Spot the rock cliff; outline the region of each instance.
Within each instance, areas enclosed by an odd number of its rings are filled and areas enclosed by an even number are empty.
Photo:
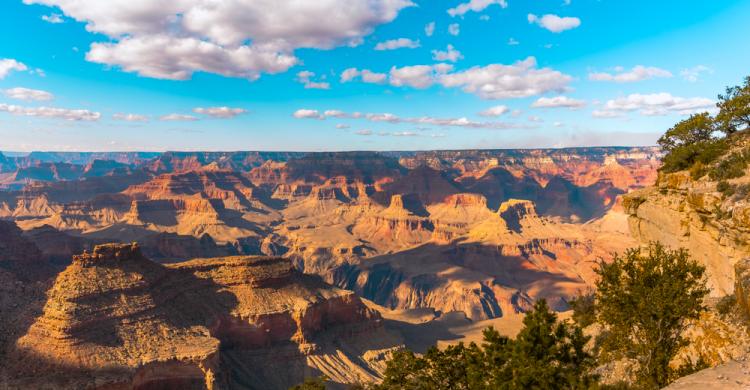
[[[72,264],[58,275],[49,291],[42,313],[16,343],[7,360],[5,382],[12,388],[182,388],[223,389],[228,388],[283,389],[301,381],[306,376],[324,374],[334,382],[347,383],[372,380],[382,369],[386,352],[398,345],[398,340],[384,329],[379,314],[365,306],[353,293],[330,287],[316,277],[298,273],[287,259],[263,257],[236,257],[201,259],[165,266],[152,262],[142,255],[137,245],[109,244],[95,247],[93,251],[75,257]]]

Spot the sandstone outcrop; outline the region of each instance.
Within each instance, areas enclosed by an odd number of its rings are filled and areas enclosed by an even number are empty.
[[[630,216],[629,222],[632,235],[642,242],[657,241],[676,248],[684,248],[690,251],[692,257],[706,266],[709,286],[714,296],[730,295],[735,289],[735,265],[740,261],[747,258],[750,251],[750,225],[742,218],[750,207],[745,200],[739,200],[724,196],[716,190],[717,183],[706,179],[694,181],[688,172],[679,172],[662,176],[656,186],[631,193],[625,196],[623,205]]]
[[[95,247],[92,251],[75,257],[72,264],[56,278],[41,314],[18,341],[7,362],[5,382],[12,388],[48,387],[63,388],[254,388],[263,389],[286,388],[311,375],[324,374],[334,382],[345,383],[373,380],[383,368],[385,353],[398,345],[398,340],[384,330],[379,314],[365,306],[353,293],[330,287],[316,277],[298,273],[287,259],[262,257],[236,257],[201,259],[165,266],[147,260],[135,244],[110,244]]]

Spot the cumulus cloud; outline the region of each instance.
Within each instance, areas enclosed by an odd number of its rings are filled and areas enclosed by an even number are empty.
[[[417,48],[421,46],[419,40],[413,40],[406,38],[397,38],[399,39],[388,40],[377,44],[374,49],[378,51],[394,50],[404,48]]]
[[[162,121],[197,121],[200,119],[196,117],[195,116],[183,114],[172,113],[170,114],[164,115],[159,118]]]
[[[454,8],[452,8],[447,11],[450,16],[454,17],[458,16],[462,16],[467,13],[471,11],[476,12],[480,12],[484,10],[491,5],[496,4],[503,8],[507,8],[507,4],[506,0],[470,0],[469,2],[460,4]]]
[[[28,107],[4,104],[0,104],[0,112],[5,112],[17,115],[33,117],[49,118],[62,119],[70,121],[96,121],[100,119],[101,115],[100,113],[82,109],[69,109],[49,107]]]
[[[357,78],[360,77],[362,81],[366,83],[381,84],[385,82],[388,76],[387,74],[383,73],[378,73],[365,69],[361,70],[361,71],[355,68],[348,68],[341,73],[340,80],[343,84],[344,83],[352,81]]]
[[[574,29],[580,26],[581,22],[579,18],[575,17],[562,17],[552,14],[547,14],[540,17],[534,14],[528,14],[527,18],[529,23],[536,24],[554,33],[560,33],[564,31]]]
[[[651,116],[666,115],[672,113],[676,113],[682,115],[686,115],[715,110],[715,102],[710,99],[698,97],[689,98],[677,97],[665,92],[652,94],[631,94],[625,97],[610,100],[606,102],[602,109],[595,112],[594,116],[599,118],[608,117],[614,117],[626,112],[638,111],[641,115]]]
[[[148,122],[149,118],[147,116],[138,114],[126,113],[116,113],[111,117],[115,120],[121,121],[136,122]]]
[[[390,84],[394,86],[408,86],[419,89],[427,88],[433,85],[437,78],[452,70],[452,66],[447,64],[438,64],[436,65],[418,65],[401,67],[401,68],[392,67],[389,73],[390,79]]]
[[[54,95],[51,93],[46,91],[34,89],[30,89],[21,87],[17,87],[15,88],[7,89],[3,91],[5,95],[11,98],[19,100],[30,101],[48,101],[53,99]]]
[[[430,37],[434,34],[435,28],[435,22],[431,22],[426,25],[424,30],[426,36]]]
[[[316,82],[311,79],[315,76],[315,73],[308,71],[302,71],[297,73],[297,81],[303,84],[305,89],[326,89],[326,90],[330,88],[330,83],[321,81]]]
[[[515,46],[520,44],[521,43],[512,37],[508,39],[507,45],[511,46]]]
[[[53,13],[49,15],[42,15],[41,19],[49,23],[56,24],[63,23],[64,21],[61,14]]]
[[[226,47],[196,38],[184,37],[174,37],[167,35],[151,35],[147,37],[126,37],[115,43],[94,43],[86,55],[88,61],[102,64],[118,66],[127,72],[134,72],[144,76],[161,79],[184,80],[191,78],[194,71],[199,71],[218,74],[229,77],[245,78],[251,80],[257,79],[261,72],[270,73],[281,73],[299,62],[293,55],[277,51],[272,47],[256,45],[242,45],[234,47]]]
[[[400,67],[392,67],[388,75],[389,83],[394,86],[408,86],[420,89],[427,88],[435,84],[439,84],[447,88],[460,88],[465,92],[475,94],[485,99],[521,98],[538,95],[550,92],[562,93],[568,90],[568,84],[572,81],[572,77],[550,68],[538,68],[535,57],[529,57],[524,60],[509,65],[499,64],[492,64],[484,66],[477,66],[461,71],[453,72],[453,65],[442,63],[431,65],[415,65]],[[376,73],[369,76],[370,80],[366,80],[365,71],[360,71],[355,68],[350,68],[341,73],[341,82],[351,81],[361,76],[364,82],[385,82],[385,75]]]
[[[181,80],[190,78],[194,71],[200,71],[253,80],[261,74],[282,72],[299,62],[293,52],[299,48],[329,49],[337,46],[359,43],[379,25],[393,21],[401,10],[414,5],[410,0],[351,0],[344,4],[336,0],[323,0],[303,2],[289,1],[239,1],[208,2],[204,0],[182,0],[163,2],[122,0],[23,0],[27,4],[39,4],[57,7],[67,16],[85,24],[88,31],[105,35],[110,39],[106,42],[93,43],[86,58],[90,61],[117,67],[149,77]]]
[[[232,108],[225,106],[219,107],[206,107],[208,108],[198,107],[193,109],[194,113],[206,115],[215,118],[233,118],[239,115],[246,113],[247,111],[246,109],[238,108]]]
[[[699,81],[699,80],[703,74],[712,74],[713,70],[710,68],[703,65],[699,65],[694,67],[681,70],[680,74],[685,80],[693,83]]]
[[[293,117],[300,119],[325,119],[325,115],[322,115],[318,110],[306,109],[299,109],[293,113]]]
[[[0,59],[0,79],[4,79],[11,71],[25,71],[29,68],[24,64],[13,59],[9,59]]]
[[[614,73],[598,72],[588,74],[590,80],[599,81],[612,81],[622,83],[636,82],[656,78],[668,78],[673,76],[671,72],[657,67],[649,67],[638,65],[627,71],[620,67],[616,68]]]
[[[520,98],[543,94],[549,92],[563,92],[567,90],[572,77],[550,68],[537,68],[537,63],[535,57],[529,57],[512,65],[492,64],[482,67],[476,66],[463,71],[443,75],[440,79],[441,84],[446,87],[460,88],[465,92],[475,94],[485,99],[495,99]]]
[[[355,132],[356,135],[365,136],[369,136],[373,134],[372,130],[364,129],[363,130],[359,130]]]
[[[464,56],[449,43],[445,51],[436,50],[432,50],[432,58],[437,61],[443,61],[456,62],[464,57]]]
[[[503,105],[498,105],[489,108],[479,113],[480,116],[491,117],[497,117],[509,112],[509,108],[507,106]]]
[[[453,23],[448,26],[448,31],[450,35],[457,36],[460,34],[460,25],[457,23]]]
[[[530,107],[537,108],[565,108],[576,109],[584,107],[587,103],[584,101],[571,98],[564,96],[557,96],[552,98],[542,97],[536,100]]]

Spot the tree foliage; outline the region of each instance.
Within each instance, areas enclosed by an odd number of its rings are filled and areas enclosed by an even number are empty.
[[[704,166],[714,162],[728,151],[730,146],[727,138],[738,132],[750,128],[750,77],[746,77],[743,85],[726,88],[725,93],[719,95],[717,105],[718,113],[713,117],[707,112],[692,115],[688,118],[677,123],[658,139],[658,143],[666,153],[662,160],[663,164],[661,170],[665,172],[674,172],[691,168],[694,178],[697,173],[705,174],[706,170],[702,169],[695,169],[697,165]]]
[[[692,115],[687,119],[680,121],[659,138],[658,143],[664,151],[671,152],[677,148],[698,143],[706,142],[712,140],[712,135],[715,130],[715,124],[708,112]]]
[[[473,343],[467,346],[460,344],[441,350],[433,348],[421,357],[407,350],[396,352],[388,364],[383,382],[373,388],[382,390],[441,389],[471,390],[498,389],[583,389],[592,387],[597,383],[596,378],[591,372],[595,362],[593,357],[583,349],[589,339],[578,326],[558,321],[555,313],[551,311],[544,300],[539,300],[533,310],[525,315],[523,328],[515,339],[510,339],[489,328],[484,331],[484,343],[480,346]]]
[[[591,290],[576,297],[570,301],[570,306],[573,311],[572,318],[575,323],[584,328],[594,323],[596,320],[595,293]]]
[[[641,385],[648,388],[663,387],[684,371],[671,368],[670,363],[680,349],[688,343],[682,336],[690,320],[697,319],[701,311],[705,310],[703,299],[708,292],[704,278],[705,268],[689,258],[688,252],[683,249],[672,251],[657,243],[651,243],[644,253],[636,249],[630,249],[622,256],[618,256],[609,264],[601,263],[597,271],[600,278],[597,284],[596,301],[598,321],[604,325],[608,333],[602,349],[620,356],[636,359],[639,363],[638,379]]]
[[[719,101],[717,105],[719,112],[715,118],[718,129],[729,135],[741,130],[747,129],[750,125],[750,76],[745,78],[743,85],[726,88],[725,93],[718,96]]]

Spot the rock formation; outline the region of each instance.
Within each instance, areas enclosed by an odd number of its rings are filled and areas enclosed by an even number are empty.
[[[17,342],[7,361],[5,383],[12,387],[35,388],[41,386],[60,388],[242,388],[285,389],[312,374],[324,374],[334,382],[347,383],[370,380],[382,370],[385,352],[398,345],[398,341],[384,330],[379,314],[365,306],[353,293],[330,287],[316,277],[299,274],[286,259],[265,257],[236,257],[201,259],[164,266],[146,259],[135,244],[109,244],[95,247],[91,252],[74,257],[72,264],[55,278],[42,313]]]
[[[714,296],[721,296],[733,293],[735,282],[735,264],[746,258],[750,252],[748,228],[750,224],[746,217],[750,214],[750,205],[745,198],[741,200],[723,196],[717,189],[717,182],[705,179],[693,180],[688,172],[679,172],[661,176],[656,186],[631,193],[624,197],[624,205],[630,216],[629,223],[632,234],[642,242],[657,241],[676,248],[685,248],[690,251],[692,257],[702,262],[707,268],[708,282]]]

